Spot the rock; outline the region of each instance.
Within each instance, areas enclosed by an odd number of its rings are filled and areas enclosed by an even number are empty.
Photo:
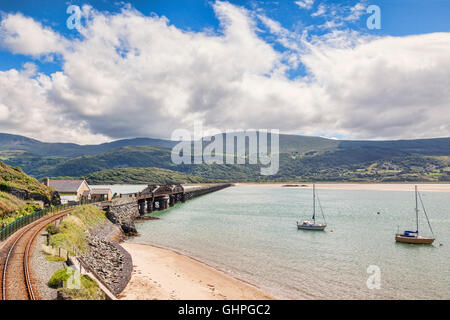
[[[134,236],[138,235],[137,229],[136,228],[132,219],[125,219],[121,221],[120,225],[124,233],[130,236]]]
[[[132,198],[126,199],[122,199],[106,202],[98,205],[102,210],[106,210],[106,215],[109,220],[116,225],[120,225],[123,231],[126,235],[131,236],[137,235],[137,231],[134,224],[133,219],[139,216],[138,207],[136,200]]]
[[[57,300],[72,300],[72,298],[63,291],[59,290],[57,292]]]
[[[82,255],[83,260],[96,275],[112,292],[118,295],[124,289],[131,277],[132,269],[132,262],[131,257],[128,252],[123,249],[119,244],[100,237],[96,235],[92,235],[88,237],[88,243],[91,249],[88,253]]]

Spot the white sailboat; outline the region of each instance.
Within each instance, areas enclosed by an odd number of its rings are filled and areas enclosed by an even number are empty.
[[[316,197],[315,184],[313,184],[313,215],[311,220],[307,220],[302,222],[302,223],[297,222],[297,226],[299,230],[304,230],[323,231],[326,227],[327,225],[325,219],[322,208],[320,202],[320,200],[318,201],[324,222],[323,224],[319,223],[316,223]]]
[[[399,242],[413,244],[432,244],[436,238],[433,237],[426,237],[419,235],[419,220],[418,216],[419,212],[418,205],[418,199],[419,197],[426,218],[430,229],[433,234],[433,232],[424,205],[419,193],[418,192],[417,186],[415,186],[415,201],[416,207],[415,205],[416,219],[416,231],[409,231],[407,230],[402,233],[397,233],[395,237],[396,242]]]

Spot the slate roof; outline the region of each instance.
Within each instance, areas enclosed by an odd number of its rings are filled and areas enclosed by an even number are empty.
[[[106,188],[98,188],[94,189],[91,189],[91,194],[96,195],[100,195],[107,194],[112,191],[110,190],[112,189]]]
[[[50,179],[49,184],[52,187],[57,191],[63,193],[76,193],[80,187],[84,180],[66,180],[68,179],[54,180]]]

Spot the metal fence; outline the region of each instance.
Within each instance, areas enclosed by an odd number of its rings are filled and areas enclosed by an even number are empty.
[[[18,230],[27,225],[47,215],[51,215],[64,210],[81,205],[93,203],[97,202],[101,202],[101,200],[97,200],[84,200],[76,202],[72,202],[68,204],[60,205],[43,209],[35,212],[31,214],[21,217],[4,227],[0,228],[0,242],[6,239]]]

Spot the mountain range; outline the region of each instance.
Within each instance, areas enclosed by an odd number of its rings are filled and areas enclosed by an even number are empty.
[[[18,135],[0,134],[0,160],[10,165],[21,167],[26,173],[39,179],[45,177],[84,177],[91,183],[137,183],[158,182],[162,179],[166,182],[205,182],[228,181],[238,182],[253,181],[311,181],[388,182],[419,181],[427,182],[450,181],[450,138],[381,141],[339,140],[306,136],[280,134],[279,139],[279,150],[280,168],[277,174],[272,176],[260,176],[260,165],[215,164],[175,165],[171,160],[171,148],[176,145],[177,141],[147,138],[128,139],[95,145],[81,145],[70,143],[53,143],[43,142]]]

